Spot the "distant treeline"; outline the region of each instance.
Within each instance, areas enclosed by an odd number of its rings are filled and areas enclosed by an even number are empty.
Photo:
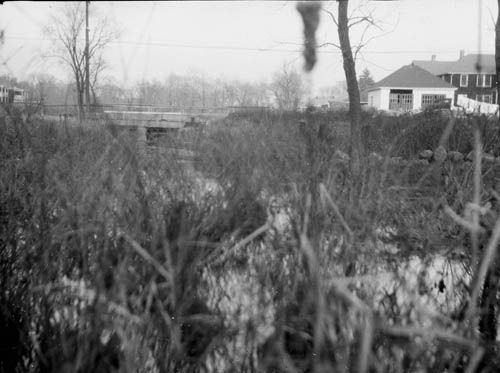
[[[304,103],[307,91],[300,75],[295,71],[284,70],[276,73],[270,82],[243,82],[235,79],[213,78],[200,74],[183,75],[173,74],[162,80],[142,81],[130,86],[126,86],[110,79],[106,79],[91,87],[91,103],[101,104],[156,105],[176,107],[215,107],[238,106],[273,106],[285,109],[293,109]],[[27,100],[40,102],[46,106],[61,105],[77,105],[77,99],[75,83],[66,83],[49,74],[39,74],[26,81],[21,81],[11,76],[6,75],[0,76],[0,84],[19,87],[25,90]]]

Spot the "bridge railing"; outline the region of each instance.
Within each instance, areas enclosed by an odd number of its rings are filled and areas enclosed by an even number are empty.
[[[160,105],[138,104],[102,104],[94,106],[97,112],[104,111],[118,111],[149,112],[159,112],[182,113],[204,114],[207,113],[222,113],[227,111],[227,107],[210,107],[188,106],[174,106]]]
[[[116,112],[133,112],[156,113],[187,113],[196,115],[211,114],[243,113],[269,110],[269,107],[259,106],[235,106],[213,107],[191,106],[175,106],[161,105],[139,104],[117,104],[94,104],[90,106],[91,115],[102,113],[109,111]],[[79,110],[78,105],[72,104],[41,104],[42,112],[46,115],[60,115],[77,117]]]

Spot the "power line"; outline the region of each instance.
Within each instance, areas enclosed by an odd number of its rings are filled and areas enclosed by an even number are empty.
[[[124,40],[120,41],[113,41],[108,44],[114,44],[119,45],[126,44],[131,45],[148,46],[171,47],[183,48],[202,49],[229,50],[255,51],[268,52],[291,52],[289,53],[301,52],[301,50],[291,49],[265,48],[249,47],[226,46],[216,45],[197,45],[180,43],[162,42],[155,42],[131,41]],[[37,37],[31,37],[11,36],[8,38],[15,40],[44,41],[57,41],[57,38]]]
[[[245,47],[216,45],[198,45],[181,43],[165,42],[150,42],[121,40],[108,43],[110,44],[121,45],[125,44],[132,45],[147,46],[170,47],[177,48],[200,49],[226,50],[245,51],[270,52],[301,53],[302,49],[288,49],[269,47]],[[363,53],[374,54],[407,54],[428,53],[456,53],[455,49],[451,50],[364,50]],[[44,41],[57,41],[57,38],[39,37],[31,37],[11,36],[8,38],[15,40]],[[340,50],[325,50],[319,49],[317,53],[334,54],[341,54]]]

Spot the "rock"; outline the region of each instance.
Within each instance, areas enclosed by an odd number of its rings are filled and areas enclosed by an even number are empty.
[[[336,150],[334,154],[337,158],[341,160],[346,162],[350,161],[350,156],[347,154],[339,150]]]
[[[433,151],[429,150],[425,150],[419,153],[419,159],[430,160],[433,156]]]
[[[482,157],[482,161],[492,163],[496,161],[496,159],[492,154],[488,153],[483,153]],[[474,161],[475,155],[475,151],[473,150],[467,155],[466,160],[473,161]]]
[[[375,163],[381,163],[384,159],[384,157],[379,154],[375,152],[371,152],[373,153],[370,153],[369,157],[368,157],[370,162]]]
[[[419,159],[417,160],[412,160],[408,163],[410,163],[410,166],[427,166],[429,165],[429,161],[425,159]]]
[[[433,160],[438,163],[441,163],[445,161],[447,157],[447,153],[445,148],[443,146],[439,146],[434,152],[433,156]]]
[[[391,157],[389,161],[389,164],[396,165],[404,165],[408,162],[401,157]]]
[[[448,159],[452,161],[453,162],[461,162],[464,160],[464,156],[461,152],[455,151],[450,151],[448,154]]]

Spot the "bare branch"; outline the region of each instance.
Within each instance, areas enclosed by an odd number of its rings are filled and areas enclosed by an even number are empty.
[[[492,22],[494,29],[496,26],[496,22],[497,22],[495,18],[494,17],[493,12],[492,14],[491,8],[488,7],[488,11]]]
[[[78,105],[83,105],[85,73],[85,8],[83,3],[67,3],[62,5],[58,14],[51,17],[49,25],[44,29],[44,33],[56,39],[52,54],[53,57],[57,57],[63,64],[68,66],[73,73],[77,90]],[[100,17],[91,13],[95,20],[89,42],[89,62],[92,73],[92,83],[91,85],[93,92],[97,84],[99,74],[105,69],[106,65],[103,56],[103,51],[109,43],[116,39],[118,34],[114,29],[110,20],[106,17]]]
[[[352,44],[353,57],[356,62],[363,48],[367,46],[372,41],[376,39],[387,35],[393,32],[399,22],[399,16],[396,24],[397,25],[387,32],[369,37],[367,39],[368,31],[373,28],[383,31],[383,28],[381,27],[382,21],[377,19],[374,14],[374,10],[363,9],[366,4],[360,4],[349,13],[348,20],[348,28],[349,30],[354,27],[360,25],[365,24],[364,28],[361,34],[360,41],[356,44]],[[337,28],[339,24],[336,16],[332,11],[322,8],[325,13],[329,15]],[[332,42],[326,42],[319,45],[318,48],[326,46],[332,46],[338,49],[341,49],[340,45]],[[354,14],[361,14],[362,15],[356,15]]]
[[[338,27],[338,22],[334,14],[330,11],[324,8],[321,9],[321,10],[328,14],[331,18],[335,25]]]
[[[317,46],[317,48],[321,48],[327,46],[332,46],[336,48],[340,49],[340,45],[334,43],[328,42],[324,42],[326,43],[323,43]]]

